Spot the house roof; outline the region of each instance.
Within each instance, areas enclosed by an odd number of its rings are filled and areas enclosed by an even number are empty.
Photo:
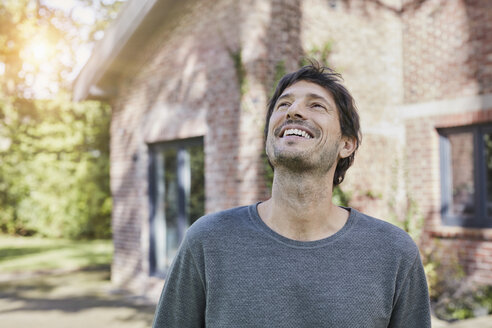
[[[114,22],[106,30],[103,38],[97,42],[89,59],[78,75],[73,84],[73,100],[78,101],[86,99],[109,99],[116,94],[118,81],[125,75],[129,76],[135,68],[136,64],[135,58],[156,29],[165,21],[167,13],[176,5],[176,1],[170,0],[128,0]]]

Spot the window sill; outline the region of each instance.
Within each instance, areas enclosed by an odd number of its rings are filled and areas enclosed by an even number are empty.
[[[431,237],[439,238],[462,239],[467,239],[485,241],[492,241],[492,228],[466,228],[460,227],[440,226],[430,230]]]

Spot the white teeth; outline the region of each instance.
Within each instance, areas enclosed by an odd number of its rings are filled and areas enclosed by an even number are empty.
[[[309,134],[304,131],[297,129],[287,129],[286,131],[285,129],[283,136],[287,136],[292,135],[301,136],[305,138],[310,139],[311,137]]]

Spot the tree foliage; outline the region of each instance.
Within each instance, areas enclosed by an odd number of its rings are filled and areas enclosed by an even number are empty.
[[[74,6],[70,10],[52,6],[51,0],[2,0],[0,4],[0,88],[2,93],[11,96],[30,98],[55,95],[61,89],[69,90],[75,71],[79,68],[77,64],[82,59],[77,56],[101,36],[108,24],[115,16],[123,0],[73,0]]]
[[[109,187],[109,126],[111,113],[108,105],[94,101],[71,103],[68,89],[77,68],[77,53],[83,45],[95,41],[114,15],[122,1],[114,0],[76,0],[77,8],[93,8],[97,9],[91,20],[84,20],[72,9],[67,11],[53,6],[50,1],[36,0],[5,0],[0,2],[0,232],[25,235],[38,234],[46,236],[76,238],[102,238],[110,236],[111,201]]]
[[[110,237],[110,225],[111,203],[109,187],[109,133],[110,107],[98,102],[70,103],[67,94],[60,94],[55,99],[29,101],[17,99],[11,103],[0,103],[2,118],[0,128],[3,144],[0,150],[0,229],[4,232],[15,234],[29,234],[38,233],[46,236],[75,238]]]

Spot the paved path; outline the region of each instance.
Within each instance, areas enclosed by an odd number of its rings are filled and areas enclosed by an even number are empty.
[[[487,317],[482,317],[459,321],[452,323],[447,323],[433,318],[433,323],[432,327],[435,328],[445,328],[443,327],[450,328],[492,328],[492,316],[485,316]]]
[[[14,277],[0,274],[0,327],[5,328],[45,328],[80,328],[137,328],[150,327],[152,323],[155,305],[145,300],[126,293],[116,293],[109,281],[109,272],[105,270],[91,271],[61,272],[38,275],[18,275]],[[451,323],[444,322],[433,318],[433,328],[492,328],[492,316]]]
[[[103,328],[136,328],[151,327],[155,305],[126,293],[115,293],[109,281],[109,271],[79,271],[75,272],[51,274],[10,280],[6,281],[5,276],[0,276],[0,327],[5,328],[42,327],[59,328]]]

